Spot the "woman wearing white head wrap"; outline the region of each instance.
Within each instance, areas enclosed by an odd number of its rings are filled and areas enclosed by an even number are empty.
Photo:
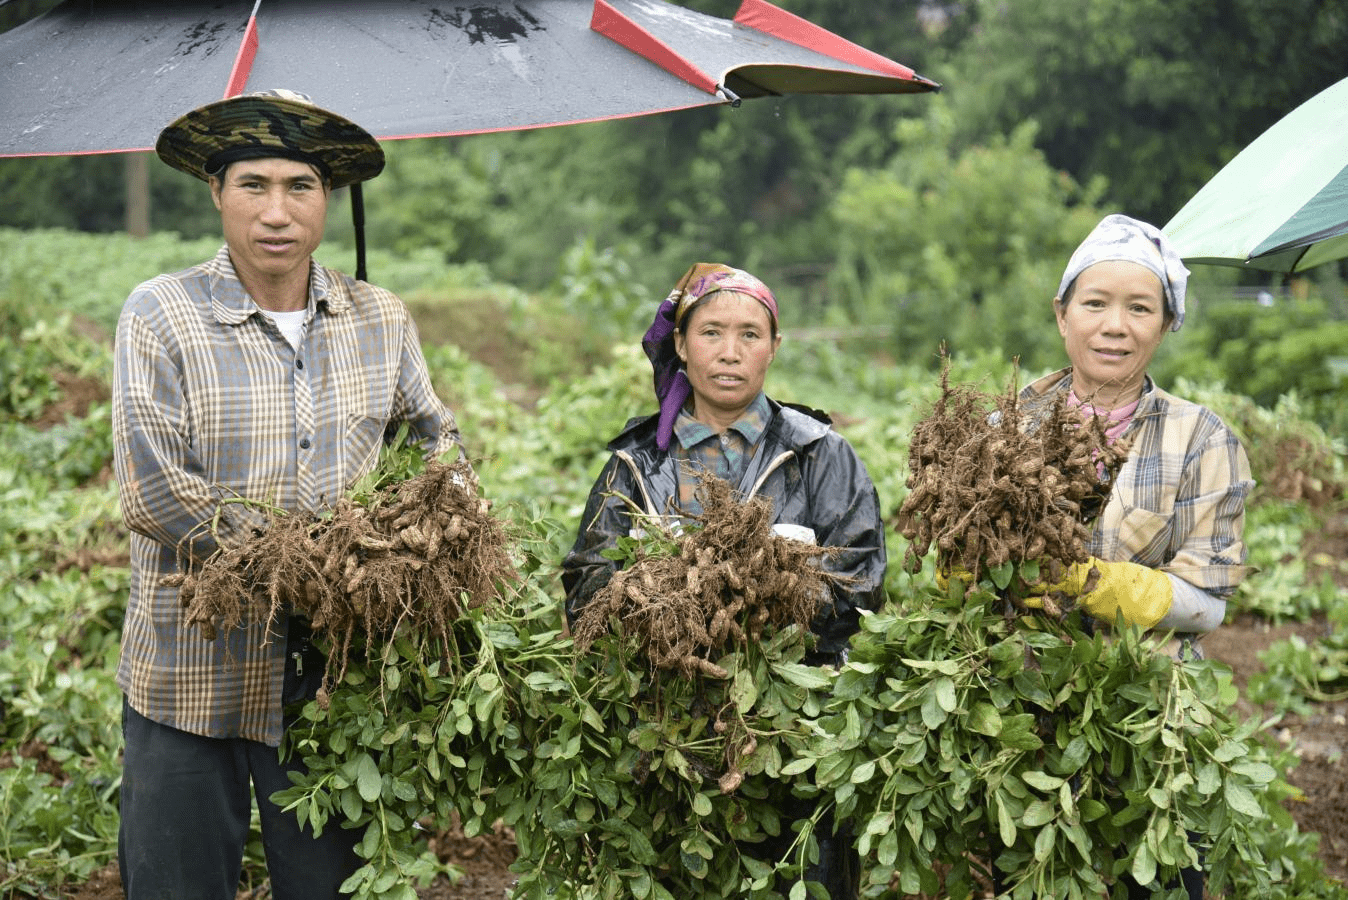
[[[1103,417],[1108,439],[1129,438],[1132,448],[1094,525],[1086,563],[1071,566],[1064,581],[1051,587],[1078,597],[1081,608],[1104,626],[1133,625],[1182,638],[1171,648],[1180,654],[1197,653],[1196,638],[1222,624],[1227,598],[1249,571],[1242,536],[1245,500],[1253,485],[1247,457],[1236,436],[1212,411],[1159,389],[1145,371],[1166,333],[1179,330],[1184,320],[1187,271],[1165,236],[1153,226],[1122,215],[1106,216],[1072,255],[1052,304],[1071,366],[1033,382],[1021,392],[1022,407],[1032,422],[1062,395],[1085,416]],[[1186,870],[1181,876],[1191,899],[1201,900],[1203,879],[1199,870]],[[1150,897],[1157,886],[1130,885],[1130,897]],[[1084,590],[1091,570],[1098,572],[1096,585]]]

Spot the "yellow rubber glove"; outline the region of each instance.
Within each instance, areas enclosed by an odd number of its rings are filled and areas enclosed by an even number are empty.
[[[941,591],[948,592],[950,579],[962,582],[966,588],[974,582],[973,574],[961,566],[955,565],[947,572],[938,567],[935,574],[935,579]]]
[[[1079,599],[1079,607],[1097,619],[1113,624],[1121,612],[1126,625],[1137,625],[1145,630],[1154,627],[1168,613],[1173,601],[1173,587],[1166,573],[1138,564],[1125,561],[1105,561],[1092,557],[1085,562],[1069,565],[1062,580],[1041,589],[1045,591],[1056,591]],[[1092,569],[1098,570],[1098,579],[1091,590],[1083,592]],[[1043,603],[1037,598],[1026,598],[1026,605],[1039,608]]]

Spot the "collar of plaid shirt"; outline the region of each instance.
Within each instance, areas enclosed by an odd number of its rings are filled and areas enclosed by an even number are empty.
[[[678,501],[681,509],[694,516],[702,511],[695,495],[698,471],[707,471],[737,486],[748,466],[751,455],[767,426],[772,410],[765,393],[760,392],[739,418],[720,435],[710,426],[695,419],[685,409],[680,412],[674,427],[675,443],[670,452],[681,460]]]

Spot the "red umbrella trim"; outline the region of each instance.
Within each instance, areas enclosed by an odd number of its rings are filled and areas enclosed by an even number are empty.
[[[763,0],[744,0],[734,18],[734,22],[812,51],[823,54],[844,62],[884,74],[922,83],[930,83],[909,68],[851,42],[832,32]]]
[[[696,67],[670,47],[603,0],[595,0],[591,23],[591,29],[652,62],[674,75],[709,94],[718,94],[718,85],[714,79]]]

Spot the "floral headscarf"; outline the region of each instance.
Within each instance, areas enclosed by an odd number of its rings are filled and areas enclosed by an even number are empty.
[[[701,298],[715,291],[731,291],[748,295],[759,301],[768,311],[775,326],[779,318],[776,298],[763,282],[745,271],[714,263],[697,263],[690,268],[661,303],[649,328],[643,337],[642,346],[652,365],[654,389],[660,411],[657,432],[657,446],[662,450],[668,449],[672,437],[674,421],[691,393],[691,387],[682,362],[676,353],[673,336],[688,312]]]
[[[1154,226],[1121,214],[1114,214],[1105,217],[1073,253],[1060,282],[1058,297],[1062,298],[1074,280],[1088,267],[1102,261],[1124,261],[1139,264],[1153,272],[1162,284],[1167,311],[1174,316],[1169,330],[1178,331],[1184,321],[1186,284],[1189,272],[1167,237]]]

